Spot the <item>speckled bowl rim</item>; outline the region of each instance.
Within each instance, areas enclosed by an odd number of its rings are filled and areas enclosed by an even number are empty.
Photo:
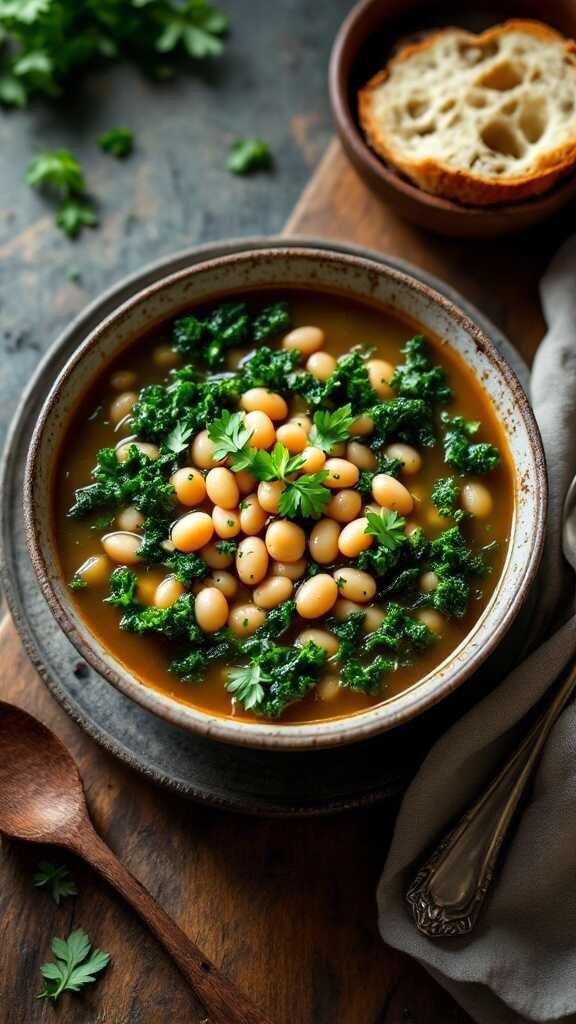
[[[42,592],[56,620],[78,651],[92,667],[125,695],[150,711],[180,727],[223,742],[258,748],[293,750],[312,749],[357,742],[401,725],[434,705],[458,688],[476,671],[498,644],[521,608],[538,568],[543,548],[547,506],[547,477],[540,433],[525,393],[516,375],[481,329],[451,301],[407,273],[389,268],[364,257],[324,250],[290,247],[241,252],[208,260],[160,278],[123,302],[94,328],[62,368],[44,403],[31,439],[24,480],[24,514],[27,548]],[[430,303],[440,306],[448,317],[467,333],[503,377],[529,437],[535,468],[535,489],[531,497],[534,515],[533,543],[522,582],[502,613],[497,615],[494,597],[480,618],[479,624],[490,612],[496,619],[489,640],[463,663],[447,673],[446,668],[453,655],[442,663],[443,674],[435,688],[418,693],[418,684],[389,701],[355,715],[311,724],[282,726],[272,723],[252,723],[216,716],[176,701],[137,680],[117,661],[112,666],[100,653],[113,657],[83,623],[86,635],[81,633],[71,612],[72,600],[63,600],[53,584],[41,541],[37,518],[38,503],[33,498],[37,464],[43,432],[56,405],[63,382],[110,326],[155,293],[197,274],[213,271],[224,265],[296,258],[334,263],[390,279],[417,292]],[[478,622],[456,651],[460,657],[478,627]],[[495,593],[500,587],[506,571],[505,567]],[[429,681],[435,676],[433,671],[425,679]]]
[[[572,172],[561,178],[559,182],[541,195],[510,203],[504,203],[491,206],[478,206],[462,204],[425,191],[388,165],[369,145],[364,136],[351,107],[348,94],[349,84],[342,66],[349,39],[358,24],[363,21],[368,10],[379,5],[379,0],[361,0],[350,11],[342,23],[335,38],[330,56],[328,82],[332,110],[339,136],[352,159],[389,187],[401,193],[414,203],[442,213],[457,216],[460,220],[477,221],[487,217],[499,216],[503,222],[524,221],[525,212],[540,206],[546,207],[566,191],[566,203],[571,199],[576,188],[576,173]]]

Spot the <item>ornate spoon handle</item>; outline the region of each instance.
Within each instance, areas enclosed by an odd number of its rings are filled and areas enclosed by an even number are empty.
[[[491,882],[501,847],[516,809],[552,727],[569,699],[576,684],[576,665],[566,675],[549,705],[536,722],[518,749],[507,762],[491,784],[441,843],[420,870],[407,891],[406,898],[419,931],[432,938],[466,935],[472,930],[478,918]]]

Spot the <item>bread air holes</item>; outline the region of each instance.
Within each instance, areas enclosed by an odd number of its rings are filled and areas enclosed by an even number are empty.
[[[491,121],[482,129],[481,138],[485,145],[494,152],[508,157],[512,157],[518,160],[523,154],[523,148],[519,140],[510,126],[503,122],[499,121]]]
[[[503,92],[511,90],[521,83],[523,79],[521,69],[517,66],[508,61],[504,61],[489,69],[477,82],[478,86]]]
[[[486,97],[482,93],[476,92],[478,93],[469,93],[466,97],[465,101],[467,105],[477,109],[481,109],[485,107],[487,102]]]
[[[456,100],[453,98],[447,98],[441,105],[438,110],[442,113],[446,113],[452,110],[456,104]]]
[[[416,119],[422,116],[429,108],[429,101],[420,97],[412,97],[407,104],[408,113],[412,119]]]
[[[522,111],[519,118],[519,127],[526,140],[531,144],[537,143],[544,133],[546,126],[546,106],[545,101],[534,99],[526,99]]]
[[[498,43],[493,41],[482,46],[474,45],[462,42],[458,44],[458,52],[461,59],[466,65],[471,66],[479,64],[497,55],[499,51]]]

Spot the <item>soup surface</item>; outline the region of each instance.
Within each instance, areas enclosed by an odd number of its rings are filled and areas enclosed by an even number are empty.
[[[244,295],[189,312],[136,341],[107,369],[86,396],[65,438],[54,486],[54,524],[62,568],[83,619],[106,648],[144,684],[210,713],[261,722],[273,718],[289,725],[358,713],[415,685],[450,655],[474,626],[497,586],[505,559],[514,509],[513,473],[505,439],[488,396],[456,353],[386,310],[331,294],[288,289],[280,296],[272,292]]]

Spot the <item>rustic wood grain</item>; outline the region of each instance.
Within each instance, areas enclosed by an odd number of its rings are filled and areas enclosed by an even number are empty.
[[[389,814],[377,809],[344,817],[286,822],[230,816],[193,805],[157,789],[106,754],[84,735],[54,702],[25,656],[9,618],[0,627],[3,678],[2,695],[40,718],[65,742],[79,764],[93,821],[104,839],[188,934],[278,1024],[463,1024],[467,1019],[412,961],[381,945],[376,928],[374,893],[389,835]],[[49,955],[50,938],[83,926],[98,945],[112,953],[113,965],[81,997],[65,996],[58,1008],[58,1024],[155,1024],[165,1019],[176,1024],[202,1024],[205,1018],[176,969],[130,909],[87,866],[55,849],[3,841],[0,859],[0,1013],[1,1024],[47,1024],[55,1020],[54,1009],[34,999],[39,987],[39,966]],[[35,864],[42,858],[70,866],[81,894],[57,909],[46,894],[31,887]]]
[[[66,717],[41,683],[23,651],[9,619],[0,627],[1,695],[36,714],[63,739],[79,763],[93,820],[103,838],[188,934],[278,1024],[465,1024],[469,1020],[415,963],[382,945],[377,933],[374,894],[390,834],[391,810],[378,808],[337,818],[286,822],[233,817],[190,804],[157,789],[103,752]],[[44,1024],[55,1019],[54,1010],[34,998],[39,986],[38,967],[48,955],[51,937],[81,926],[113,956],[113,966],[81,997],[64,997],[58,1011],[58,1024],[152,1024],[164,1020],[200,1024],[205,1019],[176,969],[129,908],[85,866],[56,852],[4,841],[0,861],[0,1024]],[[356,241],[413,261],[451,282],[502,326],[528,360],[533,355],[543,330],[535,282],[564,229],[561,224],[523,238],[487,245],[434,238],[403,222],[370,195],[333,142],[285,230]],[[42,857],[68,862],[81,889],[78,898],[57,909],[45,894],[31,889],[34,863]]]

